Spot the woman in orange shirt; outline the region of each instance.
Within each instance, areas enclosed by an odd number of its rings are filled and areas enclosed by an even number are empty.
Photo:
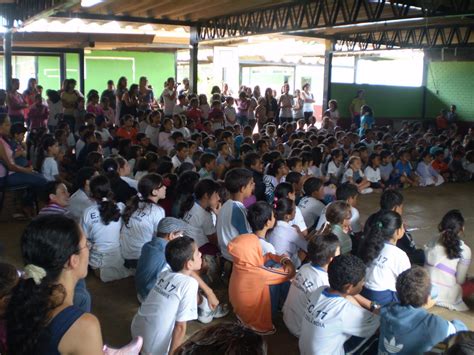
[[[275,332],[275,328],[272,323],[272,308],[276,308],[276,303],[283,303],[287,293],[290,279],[295,276],[295,267],[287,256],[273,254],[271,244],[265,241],[265,234],[275,225],[275,219],[272,208],[265,202],[257,202],[248,209],[248,221],[255,234],[244,234],[237,237],[229,243],[228,250],[234,261],[229,287],[229,297],[235,313],[239,320],[247,327],[261,334],[271,334]],[[283,265],[283,268],[271,268],[264,265],[270,261]],[[272,298],[270,291],[272,286]]]
[[[134,119],[132,115],[127,114],[121,118],[122,126],[117,130],[116,135],[119,137],[123,139],[130,139],[134,145],[137,143],[136,138],[136,136],[138,132],[136,128],[134,126]]]

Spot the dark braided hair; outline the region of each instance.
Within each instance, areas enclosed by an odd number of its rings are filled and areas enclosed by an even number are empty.
[[[460,258],[462,250],[461,245],[461,240],[460,236],[459,236],[463,229],[465,220],[459,210],[450,210],[445,214],[440,223],[438,228],[441,234],[440,244],[445,248],[448,259],[453,259]]]

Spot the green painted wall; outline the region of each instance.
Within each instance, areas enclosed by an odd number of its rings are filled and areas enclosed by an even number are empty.
[[[112,79],[116,83],[120,76],[127,76],[129,85],[137,82],[141,76],[147,76],[157,95],[162,91],[164,81],[169,77],[175,77],[175,53],[139,52],[109,51],[93,51],[85,55],[85,94],[91,89],[96,89],[100,91],[105,89],[107,80]],[[55,57],[38,57],[38,81],[46,89],[59,89],[60,85],[59,80],[59,58]],[[79,81],[79,59],[77,54],[67,54],[66,59],[67,78],[73,78]]]
[[[366,93],[366,103],[373,108],[375,117],[392,118],[420,118],[422,115],[422,103],[423,87],[403,87],[376,85],[363,85],[351,84],[331,83],[331,98],[338,100],[338,106],[342,117],[350,117],[349,110],[349,106],[358,89],[364,89]]]
[[[437,116],[440,110],[449,108],[450,104],[455,104],[457,107],[459,118],[465,121],[474,121],[474,62],[459,62],[451,61],[449,62],[431,62],[429,66],[427,85],[427,98],[426,113],[427,117],[433,117]]]

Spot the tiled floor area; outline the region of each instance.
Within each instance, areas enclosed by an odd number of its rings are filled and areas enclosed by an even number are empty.
[[[417,228],[412,233],[416,240],[418,245],[422,246],[437,233],[437,226],[444,213],[453,208],[460,209],[466,218],[465,241],[474,249],[474,183],[467,184],[454,184],[442,186],[438,188],[423,188],[404,190],[405,202],[404,222],[411,228]],[[130,340],[130,326],[131,320],[138,307],[138,301],[136,300],[134,283],[132,278],[105,284],[92,275],[88,275],[87,283],[93,299],[93,313],[99,317],[105,342],[114,346],[122,345]],[[0,231],[1,259],[21,266],[21,258],[19,248],[19,238],[25,223],[13,222],[6,215],[9,211],[3,211],[3,220],[0,224]],[[285,329],[281,316],[274,320],[278,330],[276,334],[268,337],[269,354],[298,354],[297,340]],[[471,311],[462,313],[450,311],[437,307],[431,311],[448,319],[460,319],[466,323],[470,329],[474,331],[474,301],[469,301]],[[360,197],[358,207],[363,221],[373,212],[377,210],[379,195],[373,194]],[[190,334],[203,326],[197,322],[191,322],[186,333]],[[225,288],[218,292],[225,299]],[[474,266],[471,264],[471,275],[474,275]],[[225,320],[232,320],[230,314]]]

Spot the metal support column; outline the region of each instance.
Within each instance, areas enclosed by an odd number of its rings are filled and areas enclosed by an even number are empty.
[[[323,94],[323,102],[322,107],[324,112],[326,108],[331,97],[331,80],[332,64],[333,52],[335,44],[335,40],[326,40],[325,43],[326,48],[325,49],[324,73]]]
[[[424,50],[423,65],[422,87],[423,88],[422,97],[421,118],[424,119],[426,118],[426,112],[427,90],[427,86],[428,76],[430,57],[430,51],[426,49]]]
[[[4,74],[5,86],[9,91],[11,88],[11,83],[13,74],[12,73],[12,31],[10,27],[9,27],[4,34],[3,46],[4,50]]]
[[[191,27],[190,44],[190,54],[189,73],[190,87],[190,91],[197,94],[198,86],[198,35],[196,27]]]
[[[85,96],[85,60],[84,49],[81,49],[79,53],[79,84],[80,90]]]
[[[59,56],[60,63],[59,64],[60,70],[59,74],[60,74],[60,86],[61,88],[62,84],[67,77],[66,62],[66,53],[61,53]]]

